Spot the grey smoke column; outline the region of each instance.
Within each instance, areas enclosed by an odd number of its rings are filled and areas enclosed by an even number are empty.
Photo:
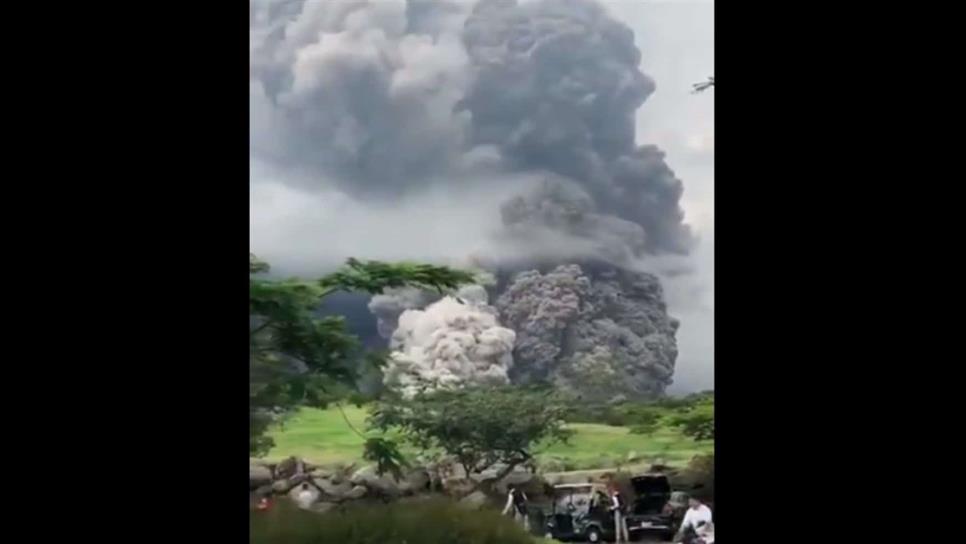
[[[500,210],[508,239],[525,246],[512,252],[514,263],[497,262],[498,267],[519,270],[580,262],[585,267],[564,266],[546,274],[532,272],[521,275],[499,297],[500,325],[516,330],[514,376],[522,380],[545,379],[595,395],[619,389],[638,396],[663,391],[674,371],[676,322],[667,316],[660,285],[654,276],[627,271],[636,260],[660,254],[687,254],[694,242],[679,206],[683,188],[656,147],[635,142],[635,114],[656,86],[641,70],[633,32],[593,0],[483,0],[473,5],[461,0],[252,1],[250,103],[252,156],[300,174],[287,181],[305,190],[334,185],[358,200],[390,202],[440,182],[455,187],[540,178],[538,186],[524,185]],[[384,337],[397,328],[397,319],[434,301],[418,293],[393,291],[370,301]],[[432,347],[430,324],[449,334],[445,319],[422,315],[420,333],[397,351],[409,353],[403,364],[419,369]],[[491,234],[467,231],[467,252],[477,237]],[[475,366],[446,362],[460,373]],[[320,245],[332,233],[319,232]],[[498,262],[503,256],[481,256]]]
[[[324,179],[359,197],[387,199],[433,183],[458,184],[508,173],[551,172],[574,181],[593,201],[597,212],[639,225],[645,232],[644,249],[651,253],[687,253],[693,242],[679,205],[683,188],[656,147],[635,145],[635,113],[656,86],[638,67],[640,59],[632,31],[593,0],[481,1],[474,5],[463,1],[387,0],[256,2],[252,4],[251,51],[251,81],[252,153],[264,159],[312,173],[310,180]]]
[[[397,195],[447,169],[462,150],[469,115],[453,111],[456,103],[463,96],[470,72],[460,33],[465,6],[458,2],[408,2],[400,0],[309,1],[267,2],[263,0],[252,4],[250,109],[253,122],[251,149],[258,156],[327,177],[351,192],[369,198]]]
[[[576,180],[596,201],[601,210],[642,226],[647,234],[646,248],[653,252],[687,253],[693,243],[690,232],[683,224],[683,213],[678,204],[683,188],[656,147],[635,145],[635,112],[655,89],[655,83],[639,70],[640,55],[629,28],[609,17],[602,6],[590,0],[546,0],[522,3],[506,0],[480,1],[466,24],[464,38],[475,72],[474,84],[460,105],[473,114],[473,143],[497,145],[515,169],[546,169]]]
[[[667,315],[662,290],[656,276],[616,269],[607,265],[585,271],[579,265],[564,265],[544,274],[534,270],[518,274],[496,303],[502,323],[517,332],[514,354],[515,366],[511,377],[520,382],[550,382],[590,398],[605,400],[621,394],[632,399],[659,395],[671,381],[677,352],[674,335],[679,323]]]

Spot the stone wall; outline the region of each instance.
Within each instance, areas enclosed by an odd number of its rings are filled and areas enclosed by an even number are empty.
[[[287,496],[295,500],[305,487],[312,495],[310,509],[323,512],[350,501],[384,501],[437,494],[450,497],[473,507],[501,506],[509,485],[513,484],[524,490],[533,500],[537,500],[546,493],[546,484],[540,476],[525,468],[518,468],[497,482],[496,474],[501,467],[495,467],[467,478],[463,470],[451,462],[445,461],[409,468],[396,480],[390,474],[379,476],[373,466],[340,465],[318,466],[293,457],[276,464],[256,459],[250,459],[250,490],[253,502],[263,496]]]

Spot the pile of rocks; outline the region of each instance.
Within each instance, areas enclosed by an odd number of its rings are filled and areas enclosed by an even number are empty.
[[[325,467],[308,463],[296,458],[290,458],[278,463],[273,463],[255,459],[250,459],[250,488],[253,500],[259,497],[271,495],[287,495],[294,499],[302,492],[304,483],[312,496],[312,509],[326,511],[343,502],[366,499],[391,499],[430,491],[430,474],[422,468],[410,470],[397,481],[388,475],[379,476],[374,467],[369,466],[358,469],[352,465],[345,466],[341,465]]]
[[[545,485],[542,479],[531,471],[520,467],[498,481],[499,466],[467,478],[463,470],[451,462],[446,461],[410,468],[397,480],[388,474],[380,476],[374,466],[357,467],[353,465],[318,466],[296,458],[289,458],[276,464],[256,459],[250,459],[250,489],[253,501],[263,496],[288,496],[294,500],[302,493],[304,483],[312,497],[309,509],[324,512],[349,501],[377,500],[384,501],[433,494],[442,494],[458,500],[467,505],[477,507],[500,504],[510,483],[525,490],[529,496],[538,496],[544,493]]]

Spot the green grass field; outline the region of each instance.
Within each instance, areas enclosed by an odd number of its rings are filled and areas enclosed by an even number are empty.
[[[713,452],[713,441],[696,442],[680,434],[676,429],[662,428],[650,436],[630,434],[628,428],[596,424],[570,424],[575,433],[568,444],[557,444],[547,448],[537,448],[537,458],[542,461],[553,459],[566,462],[572,469],[597,468],[614,465],[616,461],[623,461],[631,451],[640,458],[647,459],[659,457],[672,464],[681,464],[697,454]],[[360,461],[364,440],[350,429],[339,410],[333,407],[326,410],[304,409],[285,423],[284,427],[272,433],[276,446],[267,457],[274,460],[296,456],[317,464]],[[366,412],[364,408],[345,406],[345,415],[357,429],[365,430]]]

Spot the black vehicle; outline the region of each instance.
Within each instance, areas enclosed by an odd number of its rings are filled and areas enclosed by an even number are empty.
[[[687,496],[680,492],[672,493],[669,480],[665,474],[647,474],[632,478],[631,482],[634,488],[635,496],[631,510],[626,517],[629,534],[634,541],[645,534],[658,534],[666,540],[671,540],[676,533],[687,507]]]
[[[567,484],[555,486],[553,500],[549,514],[546,518],[546,537],[564,541],[585,541],[594,543],[614,539],[615,535],[613,515],[609,510],[610,501],[608,497],[606,487],[601,484],[588,484]]]

